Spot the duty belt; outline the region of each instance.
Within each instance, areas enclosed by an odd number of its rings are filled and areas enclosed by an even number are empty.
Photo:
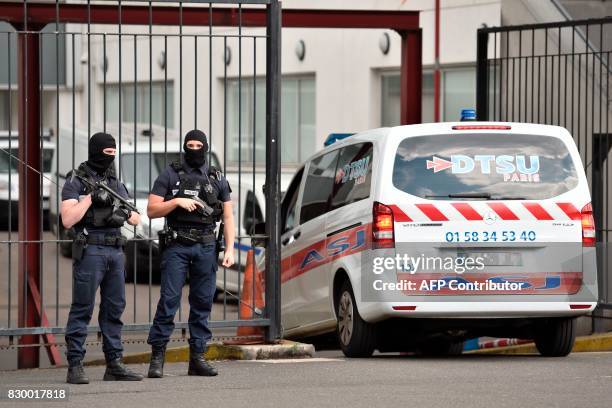
[[[86,239],[87,244],[95,245],[116,246],[124,246],[127,242],[127,237],[120,235],[88,235]]]
[[[205,243],[214,242],[216,239],[214,233],[204,232],[198,229],[186,229],[174,230],[173,228],[170,232],[171,241],[175,241],[182,244],[191,245],[198,243]]]

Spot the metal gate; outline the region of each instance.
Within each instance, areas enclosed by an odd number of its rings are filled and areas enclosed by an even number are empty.
[[[236,268],[218,270],[217,288],[223,298],[222,309],[217,305],[209,323],[222,336],[231,334],[222,328],[242,326],[264,326],[267,342],[280,338],[279,271],[280,134],[279,129],[281,9],[278,0],[141,1],[56,2],[4,2],[0,8],[0,197],[2,201],[0,252],[0,339],[3,347],[19,347],[19,367],[37,367],[41,345],[45,345],[52,363],[60,361],[55,335],[63,334],[71,299],[70,233],[63,228],[60,217],[61,189],[68,171],[87,159],[87,139],[97,131],[113,133],[118,145],[117,172],[127,187],[134,205],[146,210],[146,199],[158,172],[180,155],[183,134],[197,127],[209,135],[209,163],[221,168],[232,186],[237,228],[236,247]],[[123,229],[129,240],[127,248],[125,332],[147,331],[159,296],[159,262],[157,232],[164,224],[144,217],[143,225]],[[265,309],[259,314],[254,301],[246,306],[257,312],[252,320],[239,320],[242,276],[248,248],[259,255],[263,248],[254,248],[254,237],[265,244]],[[187,297],[185,288],[176,326],[185,338]],[[265,214],[266,235],[254,236],[255,224],[262,222]],[[99,326],[90,325],[88,331],[99,336]]]
[[[578,147],[591,188],[593,206],[597,229],[600,306],[606,308],[612,307],[612,259],[608,244],[612,238],[610,219],[611,213],[610,200],[612,173],[610,150],[612,146],[610,99],[610,53],[612,49],[612,17],[607,18],[516,26],[485,28],[479,30],[477,36],[477,113],[481,120],[529,122],[563,126],[572,134]]]

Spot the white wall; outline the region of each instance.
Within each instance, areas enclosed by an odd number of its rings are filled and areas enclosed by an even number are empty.
[[[316,86],[316,145],[320,147],[329,133],[361,130],[380,126],[380,71],[399,68],[400,56],[400,39],[398,33],[383,29],[364,30],[354,29],[305,29],[289,28],[282,31],[282,75],[314,75]],[[209,44],[207,37],[198,38],[198,85],[194,86],[194,38],[184,37],[183,42],[182,72],[183,76],[183,133],[192,128],[196,117],[199,127],[212,135],[212,141],[218,153],[222,157],[223,123],[223,38],[214,38],[212,51],[213,73],[212,103],[213,107],[212,128],[209,133]],[[476,30],[484,24],[491,26],[501,23],[501,0],[443,0],[441,18],[441,64],[474,64],[476,52]],[[423,29],[423,65],[433,66],[434,24],[434,2],[429,0],[402,1],[398,0],[363,0],[358,2],[346,0],[288,0],[282,3],[284,8],[421,10],[420,24]],[[102,61],[102,37],[91,35],[92,124],[101,127],[103,111],[101,85],[103,80]],[[79,63],[87,48],[86,35],[76,37],[76,79],[77,83],[76,104],[76,126],[87,128],[87,66]],[[179,128],[179,41],[177,37],[168,37],[167,71],[168,79],[174,81],[175,129]],[[134,49],[132,37],[124,36],[122,43],[122,82],[131,82],[134,76]],[[118,37],[108,34],[106,47],[109,61],[107,83],[119,82]],[[140,37],[137,43],[137,79],[149,80],[149,45],[147,37]],[[253,69],[253,39],[242,39],[242,74],[245,80],[252,79]],[[163,37],[155,37],[153,41],[153,55],[152,80],[163,80],[164,71],[158,67],[157,59],[163,47]],[[227,68],[227,77],[238,77],[239,48],[237,38],[227,38],[232,54],[231,64]],[[256,70],[258,77],[265,73],[265,38],[257,39]],[[67,90],[62,95],[60,110],[62,122],[71,123],[71,91]],[[385,56],[380,50],[378,43],[383,32],[388,32],[391,38],[390,52]],[[295,54],[295,46],[300,39],[306,43],[306,55],[304,61],[299,61]],[[205,28],[184,28],[184,34],[207,35],[209,29]],[[149,28],[124,26],[123,33],[146,33]],[[178,28],[154,27],[154,33],[177,34]],[[236,28],[213,28],[213,34],[236,34]],[[114,33],[117,27],[94,26],[92,31]],[[263,35],[265,29],[244,29],[242,34]],[[71,25],[68,30],[85,32],[85,26]],[[194,113],[194,96],[198,94],[198,110]],[[68,62],[68,84],[73,82]],[[72,51],[69,45],[67,52],[69,59]]]

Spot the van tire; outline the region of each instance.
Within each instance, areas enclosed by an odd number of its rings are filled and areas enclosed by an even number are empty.
[[[551,319],[547,321],[538,329],[534,340],[536,347],[541,355],[547,357],[564,357],[571,353],[574,345],[576,335],[575,318],[563,318],[561,319]]]
[[[426,356],[434,357],[449,356],[458,356],[462,354],[464,346],[464,341],[452,342],[447,340],[443,341],[439,340],[440,341],[434,341],[423,344],[418,348],[419,354]]]
[[[345,356],[349,357],[358,358],[370,357],[374,351],[375,345],[375,333],[374,326],[364,321],[359,314],[350,282],[346,279],[342,284],[336,304],[336,313],[337,319],[336,332],[340,346]]]

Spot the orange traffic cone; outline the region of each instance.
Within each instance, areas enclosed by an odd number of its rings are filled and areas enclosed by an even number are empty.
[[[255,318],[253,317],[261,318],[265,304],[264,297],[264,288],[262,275],[254,261],[254,250],[249,250],[247,254],[247,261],[244,276],[244,280],[240,297],[241,299],[239,307],[239,316],[240,320],[247,320]],[[259,336],[263,337],[263,328],[259,327],[241,326],[237,328],[236,336]]]

